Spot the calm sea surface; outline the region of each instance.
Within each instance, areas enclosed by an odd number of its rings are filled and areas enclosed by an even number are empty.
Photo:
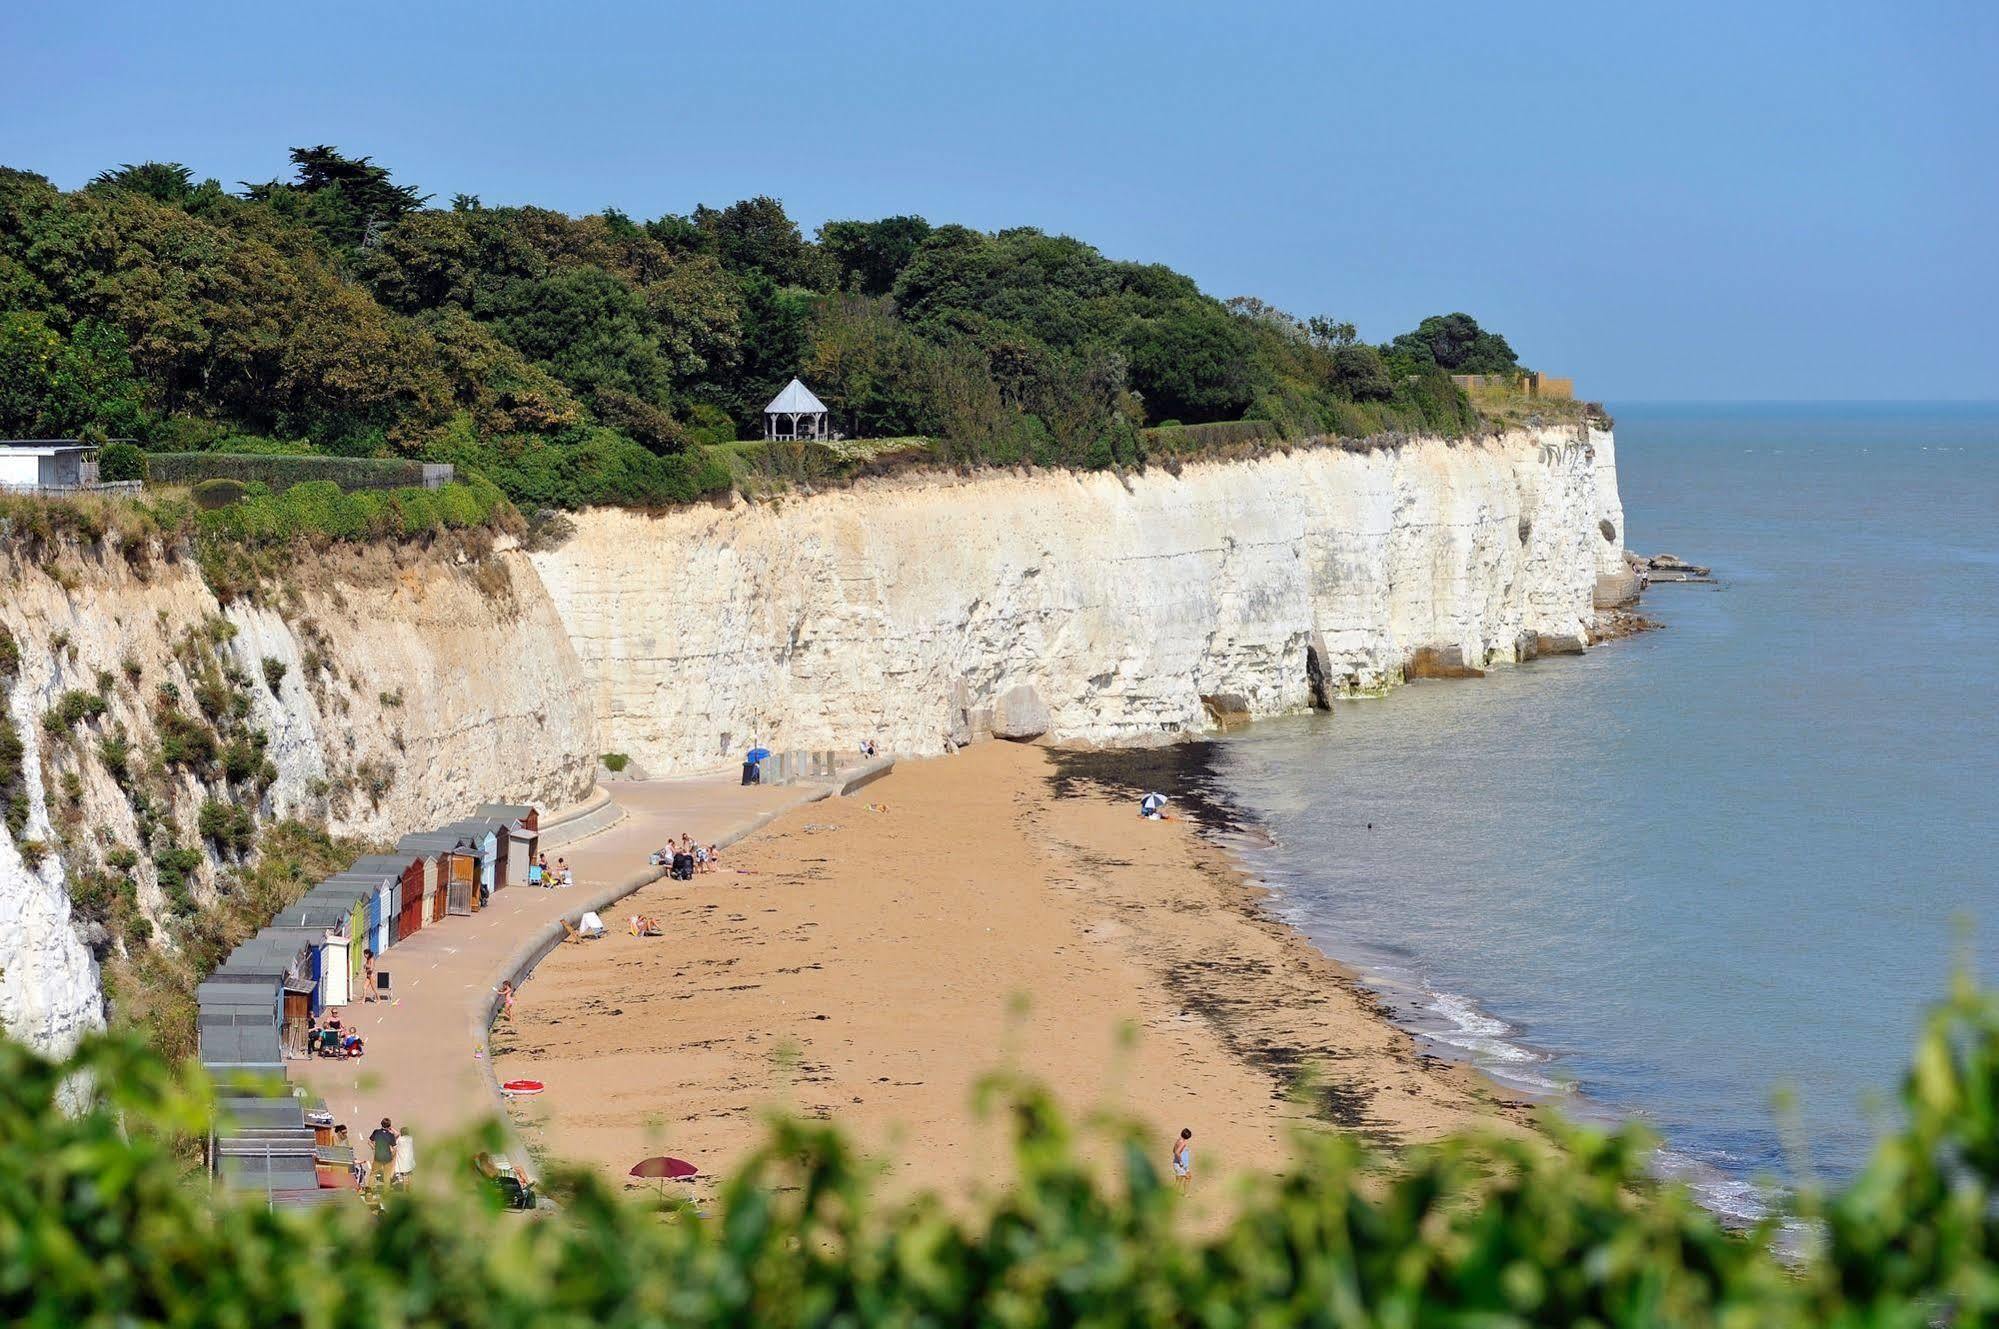
[[[1373,978],[1411,1024],[1505,1079],[1567,1097],[1576,1109],[1648,1119],[1722,1209],[1750,1204],[1749,1179],[1797,1175],[1789,1143],[1801,1139],[1814,1172],[1835,1178],[1857,1167],[1886,1114],[1920,1017],[1961,959],[1999,983],[1999,406],[1615,406],[1629,545],[1713,565],[1723,588],[1655,586],[1645,607],[1666,629],[1573,658],[1497,671],[1480,682],[1418,684],[1326,714],[1258,725],[1210,750],[1219,791],[1257,823],[1249,853],[1292,922]]]

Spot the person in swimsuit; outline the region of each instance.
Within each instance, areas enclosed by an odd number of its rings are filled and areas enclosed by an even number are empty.
[[[1192,1159],[1191,1128],[1183,1128],[1175,1142],[1172,1151],[1172,1168],[1183,1196],[1188,1195],[1191,1183]]]

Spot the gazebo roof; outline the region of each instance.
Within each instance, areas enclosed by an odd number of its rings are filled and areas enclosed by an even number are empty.
[[[795,376],[787,385],[765,408],[765,414],[825,414],[828,408]]]

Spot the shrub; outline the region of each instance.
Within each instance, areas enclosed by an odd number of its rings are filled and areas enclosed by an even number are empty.
[[[532,508],[575,509],[599,505],[662,506],[693,501],[709,494],[728,490],[731,480],[727,467],[701,446],[665,455],[655,454],[610,429],[575,429],[557,438],[512,436],[489,440],[459,439],[445,449],[450,460],[491,480],[513,503]]]
[[[162,891],[177,914],[184,916],[193,914],[197,907],[192,889],[194,875],[204,860],[200,850],[183,847],[171,847],[155,855],[154,862],[156,876]]]
[[[261,663],[262,672],[269,689],[273,694],[277,694],[288,669],[287,663],[276,657],[264,656]]]
[[[280,493],[247,495],[234,505],[202,514],[201,533],[208,553],[222,546],[276,546],[307,539],[340,541],[421,536],[447,528],[469,529],[491,524],[508,512],[505,496],[484,478],[475,477],[434,490],[416,489],[347,492],[328,480],[301,481]]]
[[[0,709],[0,817],[12,838],[18,842],[24,834],[29,812],[24,770],[25,747],[18,731],[5,709]]]
[[[210,799],[205,801],[200,809],[197,826],[199,833],[223,851],[239,854],[248,849],[253,840],[254,825],[249,811],[239,804]]]
[[[191,495],[197,507],[203,511],[214,511],[241,502],[248,494],[248,487],[241,481],[223,478],[215,478],[198,482],[191,488]]]
[[[115,727],[114,732],[101,738],[98,747],[98,756],[106,771],[121,788],[127,787],[130,779],[130,751],[128,739],[123,725]]]
[[[1183,457],[1196,456],[1230,446],[1279,441],[1283,435],[1272,422],[1263,420],[1240,420],[1194,425],[1164,425],[1139,431],[1139,438],[1147,451]]]
[[[4,625],[0,625],[0,682],[10,682],[19,676],[20,652],[18,644],[11,632]]]
[[[100,447],[98,458],[99,478],[106,482],[129,481],[145,481],[148,477],[147,455],[138,447],[130,443],[114,441]]]
[[[606,769],[614,774],[624,771],[631,761],[627,753],[605,753],[601,759],[603,764]]]
[[[697,445],[726,444],[737,440],[737,429],[734,419],[720,407],[707,403],[697,403],[686,410],[690,439]]]
[[[1993,1324],[1999,1312],[1994,1199],[1999,1187],[1999,1002],[1966,991],[1928,1024],[1902,1095],[1901,1123],[1862,1175],[1836,1194],[1804,1193],[1798,1209],[1811,1233],[1788,1259],[1775,1252],[1776,1223],[1733,1234],[1693,1203],[1684,1187],[1650,1180],[1651,1140],[1637,1127],[1611,1132],[1552,1124],[1547,1137],[1483,1132],[1416,1147],[1390,1162],[1350,1137],[1307,1137],[1293,1172],[1242,1192],[1227,1217],[1194,1227],[1130,1127],[1107,1168],[1081,1163],[1071,1131],[1042,1095],[1006,1080],[987,1085],[987,1100],[1006,1094],[1015,1175],[976,1201],[884,1204],[873,1169],[829,1125],[781,1121],[723,1192],[713,1222],[619,1199],[594,1170],[556,1173],[563,1213],[525,1224],[457,1185],[389,1195],[383,1217],[329,1206],[299,1215],[187,1182],[176,1141],[207,1135],[215,1101],[197,1066],[174,1071],[130,1037],[96,1037],[60,1062],[13,1043],[0,1045],[0,1232],[13,1234],[0,1304],[11,1321],[50,1325],[189,1324],[653,1325],[1037,1325],[1522,1329],[1538,1326],[1914,1329]],[[474,1141],[427,1145],[439,1174],[497,1138],[490,1130]],[[93,1087],[81,1111],[71,1107],[78,1083]]]
[[[204,774],[213,764],[216,754],[216,737],[206,724],[175,707],[167,706],[158,713],[157,725],[161,742],[161,759],[166,765],[182,767]]]
[[[59,737],[69,735],[81,721],[97,719],[105,713],[106,703],[101,696],[87,691],[72,689],[63,693],[55,705],[44,716],[44,728],[52,735]]]

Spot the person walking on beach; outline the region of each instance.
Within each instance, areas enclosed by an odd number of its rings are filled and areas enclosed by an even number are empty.
[[[381,1119],[379,1127],[369,1136],[373,1164],[368,1184],[378,1192],[385,1190],[394,1165],[398,1138],[388,1117]]]
[[[372,1003],[376,1000],[375,989],[375,966],[374,951],[370,948],[364,950],[363,980],[364,1002]]]
[[[513,983],[509,980],[502,983],[499,990],[501,1005],[499,1013],[499,1020],[511,1020],[515,999]]]
[[[392,1183],[399,1188],[406,1189],[411,1183],[414,1167],[414,1140],[407,1125],[397,1137],[394,1152]]]
[[[1183,1197],[1189,1193],[1193,1163],[1192,1140],[1191,1128],[1183,1128],[1175,1142],[1172,1151],[1172,1167]]]

